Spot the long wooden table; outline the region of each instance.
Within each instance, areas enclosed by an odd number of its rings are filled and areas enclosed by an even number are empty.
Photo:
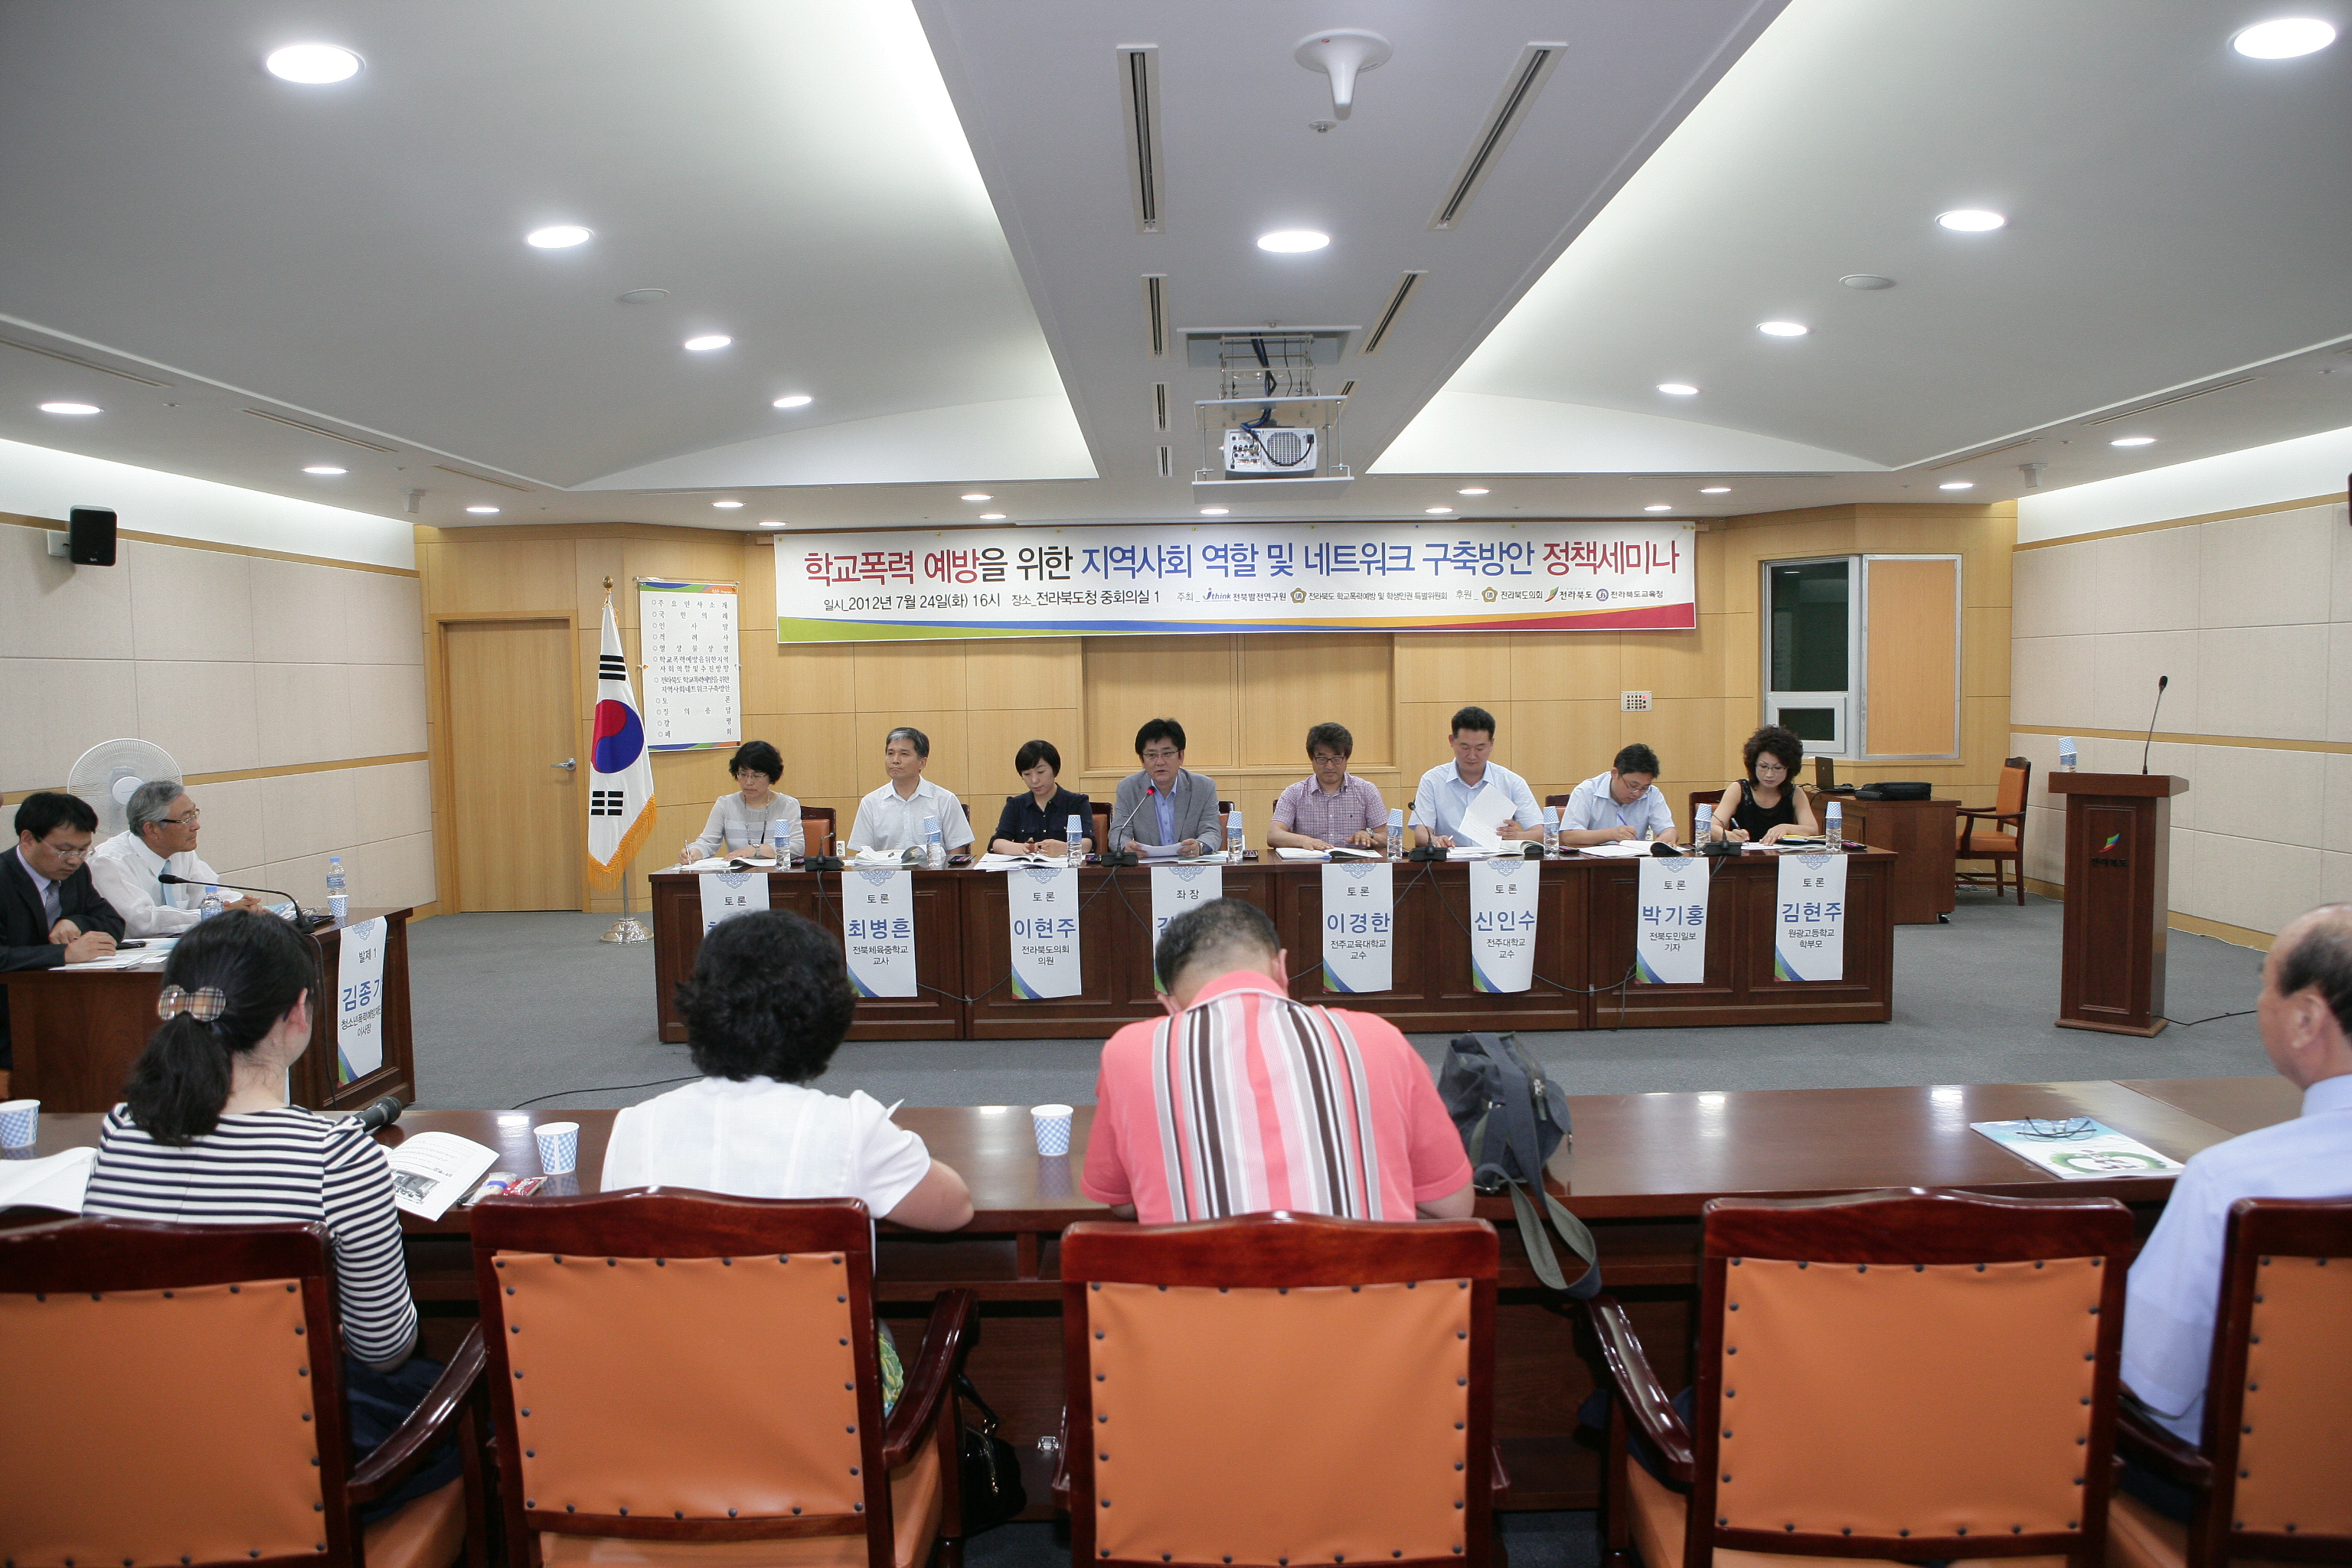
[[[1703,1205],[1720,1194],[1801,1196],[1915,1184],[2019,1196],[2096,1194],[2122,1198],[2150,1226],[2171,1187],[2161,1176],[2063,1183],[1969,1130],[1970,1121],[2091,1115],[2175,1158],[2297,1113],[2300,1098],[2281,1079],[2260,1079],[1571,1096],[1573,1136],[1549,1165],[1549,1183],[1596,1233],[1610,1289],[1627,1303],[1670,1386],[1686,1379]],[[1057,1431],[1061,1404],[1058,1240],[1066,1225],[1104,1214],[1076,1191],[1093,1108],[1078,1107],[1068,1157],[1038,1157],[1025,1107],[903,1108],[896,1117],[967,1179],[978,1212],[967,1229],[941,1236],[882,1226],[877,1295],[898,1332],[918,1335],[929,1302],[942,1288],[971,1287],[982,1298],[984,1328],[970,1366],[1029,1468],[1030,1493],[1044,1518],[1049,1463],[1036,1439]],[[1594,1385],[1575,1317],[1537,1282],[1521,1252],[1507,1199],[1480,1199],[1478,1211],[1503,1233],[1505,1269],[1498,1319],[1497,1430],[1514,1481],[1513,1508],[1591,1507],[1598,1474],[1593,1450],[1573,1432],[1574,1409]],[[384,1141],[431,1129],[456,1132],[496,1148],[500,1170],[538,1172],[533,1123],[566,1119],[580,1123],[580,1172],[550,1182],[550,1192],[595,1192],[614,1111],[412,1110]],[[446,1339],[476,1310],[466,1210],[430,1225],[406,1219],[411,1281]],[[94,1141],[97,1117],[43,1115],[40,1154]]]
[[[291,1096],[296,1104],[324,1110],[355,1109],[388,1093],[415,1099],[406,926],[412,909],[354,909],[345,921],[316,930],[323,992],[312,998],[312,1042],[292,1070]],[[103,1111],[120,1101],[123,1084],[158,1024],[156,1006],[162,983],[160,959],[153,966],[123,970],[37,970],[0,973],[7,990],[14,1055],[13,1094],[42,1100],[45,1113]],[[337,1081],[336,1010],[331,1004],[344,930],[381,915],[387,921],[381,1067],[349,1084]]]
[[[1847,854],[1845,978],[1833,982],[1780,981],[1772,963],[1779,856],[1762,852],[1716,860],[1711,879],[1706,982],[1695,985],[1633,984],[1639,861],[1580,857],[1529,864],[1541,879],[1533,987],[1518,994],[1479,992],[1471,984],[1468,868],[1454,861],[1395,866],[1392,989],[1346,996],[1345,1005],[1379,1014],[1408,1031],[1442,1032],[1496,1027],[1530,1030],[1884,1022],[1892,1017],[1894,854],[1874,848]],[[1003,875],[970,870],[914,872],[917,998],[861,998],[852,1039],[1102,1037],[1127,1022],[1160,1016],[1151,973],[1150,871],[1092,867],[1079,870],[1082,994],[1070,999],[1023,1000],[1009,986],[1009,922]],[[1223,894],[1264,908],[1284,935],[1295,997],[1330,1001],[1321,977],[1321,865],[1276,861],[1224,866]],[[659,1037],[678,1044],[688,1037],[673,994],[691,970],[703,931],[698,874],[669,871],[651,878]],[[842,927],[838,873],[767,872],[771,907],[793,910],[837,934]]]

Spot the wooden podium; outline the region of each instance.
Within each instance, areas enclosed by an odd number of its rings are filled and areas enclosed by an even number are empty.
[[[2061,773],[2047,775],[2051,794],[2067,796],[2065,879],[2060,1026],[2147,1037],[2164,1029],[2165,965],[2168,936],[2169,798],[2188,791],[2189,782],[2175,775]]]

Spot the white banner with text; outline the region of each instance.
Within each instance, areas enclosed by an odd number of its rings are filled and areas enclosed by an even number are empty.
[[[1343,993],[1385,992],[1392,987],[1392,864],[1384,861],[1327,862],[1322,868],[1323,942],[1324,985],[1327,990]]]
[[[1804,855],[1780,855],[1774,961],[1775,978],[1783,981],[1832,981],[1843,979],[1847,858],[1838,854]]]
[[[1538,916],[1540,862],[1507,858],[1467,861],[1471,899],[1472,978],[1475,989],[1486,993],[1519,993],[1530,990]]]
[[[913,998],[918,994],[914,951],[914,916],[911,872],[903,868],[858,867],[847,868],[841,875],[845,952],[851,980],[861,996]]]
[[[1003,875],[1010,916],[1012,990],[1024,1000],[1077,995],[1082,988],[1076,868],[1068,865],[1051,867],[1016,867]]]
[[[1711,863],[1703,857],[1652,858],[1641,858],[1636,916],[1636,970],[1640,983],[1658,984],[1696,984],[1705,981],[1706,921]]]
[[[388,934],[387,920],[378,917],[347,928],[341,934],[338,969],[337,1067],[339,1083],[352,1083],[383,1066],[383,970]]]
[[[698,880],[704,935],[720,921],[741,914],[771,909],[768,872],[762,871],[704,873]]]

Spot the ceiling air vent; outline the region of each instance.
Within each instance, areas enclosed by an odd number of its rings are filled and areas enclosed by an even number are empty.
[[[1425,270],[1409,270],[1402,273],[1359,351],[1360,355],[1371,355],[1380,351],[1388,333],[1422,279],[1426,276]]]
[[[1157,449],[1159,477],[1165,479],[1173,477],[1172,458],[1172,447],[1167,445],[1160,445]]]
[[[1429,224],[1430,229],[1445,230],[1455,227],[1479,188],[1524,119],[1567,46],[1558,43],[1530,43],[1522,49],[1442,202]]]
[[[1164,432],[1170,429],[1170,403],[1168,383],[1155,383],[1153,390],[1155,418],[1155,429]]]
[[[171,384],[156,380],[58,351],[0,338],[0,345],[37,354],[84,369],[95,371],[155,388],[167,388]]]
[[[1997,447],[1970,450],[1925,466],[1923,471],[1931,472],[2013,451],[2033,444],[2039,438],[2030,437]]]
[[[434,466],[436,469],[470,481],[496,486],[524,494],[533,493],[527,487],[437,464]]]
[[[2137,405],[2120,412],[2085,419],[2081,423],[2086,426],[2105,425],[2137,416],[2186,401],[2246,384],[2260,378],[2252,374]]]
[[[1162,148],[1159,121],[1159,75],[1156,46],[1121,46],[1117,52],[1123,106],[1129,192],[1138,233],[1159,233],[1161,227]]]
[[[1170,335],[1165,301],[1166,275],[1145,275],[1143,280],[1145,320],[1149,350],[1152,357],[1164,357],[1168,354]]]
[[[251,416],[304,432],[310,435],[321,437],[380,453],[391,455],[395,453],[395,448],[273,413],[253,408],[242,410]]]

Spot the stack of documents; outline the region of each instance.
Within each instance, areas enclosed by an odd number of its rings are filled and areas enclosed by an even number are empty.
[[[1600,858],[1641,858],[1652,854],[1651,843],[1636,840],[1616,840],[1580,847],[1581,854]]]

